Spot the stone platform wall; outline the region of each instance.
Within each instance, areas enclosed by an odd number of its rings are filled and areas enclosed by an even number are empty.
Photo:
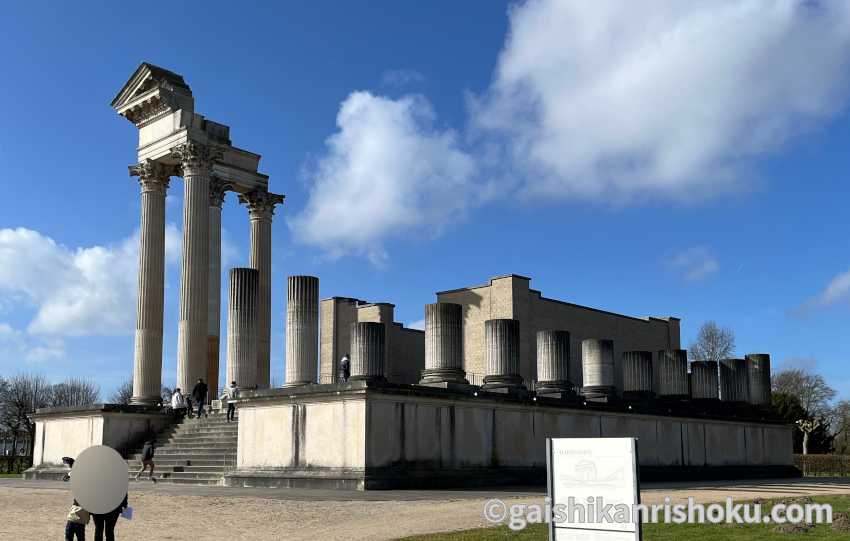
[[[637,437],[642,476],[650,478],[783,476],[793,474],[791,427],[779,424],[639,414],[588,407],[565,407],[556,401],[519,399],[484,393],[474,394],[411,386],[370,386],[352,384],[345,386],[314,386],[307,389],[259,392],[241,401],[237,471],[228,477],[228,484],[251,486],[317,486],[361,489],[378,488],[540,483],[545,477],[545,439],[549,437]]]
[[[61,459],[66,456],[74,458],[86,448],[96,445],[105,445],[115,448],[121,452],[137,445],[140,439],[163,429],[174,421],[173,416],[163,414],[155,409],[139,406],[97,405],[91,407],[77,408],[55,408],[40,410],[33,416],[36,426],[35,442],[33,452],[33,467],[25,472],[25,478],[59,478],[67,471],[62,465]]]

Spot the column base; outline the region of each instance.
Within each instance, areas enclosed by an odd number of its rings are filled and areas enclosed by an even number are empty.
[[[574,394],[574,387],[570,381],[566,380],[553,380],[549,381],[542,381],[538,382],[535,389],[538,394],[564,394],[562,393],[570,394]]]
[[[160,395],[156,397],[132,397],[130,400],[130,405],[153,406],[158,404],[163,401]]]
[[[494,392],[525,391],[526,389],[521,376],[514,374],[510,375],[489,375],[484,377],[483,384],[481,388],[483,391]]]
[[[380,383],[386,383],[387,379],[383,376],[372,376],[359,375],[355,376],[350,376],[347,382],[366,382],[367,384]]]
[[[312,381],[297,381],[295,382],[288,382],[284,383],[282,387],[284,388],[297,387],[316,384],[316,382]]]
[[[426,369],[422,371],[422,377],[419,383],[422,384],[447,383],[455,383],[467,385],[469,384],[468,380],[465,377],[466,374],[464,370],[456,368],[439,368],[437,369]]]
[[[582,389],[582,393],[586,401],[590,401],[604,403],[608,403],[616,401],[616,388],[612,386],[584,386]]]

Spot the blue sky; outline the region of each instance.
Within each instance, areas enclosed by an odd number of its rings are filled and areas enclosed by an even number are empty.
[[[492,276],[512,272],[529,276],[544,295],[634,315],[680,316],[685,347],[708,318],[735,330],[739,352],[770,351],[776,366],[804,365],[822,372],[845,397],[849,395],[850,253],[847,216],[850,127],[850,13],[843,2],[657,3],[650,13],[620,4],[540,1],[516,4],[477,2],[371,2],[251,3],[234,10],[226,3],[181,2],[128,8],[105,3],[20,3],[7,6],[0,21],[1,66],[5,84],[0,85],[0,356],[0,373],[41,372],[56,380],[71,375],[95,376],[107,393],[132,372],[138,185],[125,171],[135,161],[136,129],[109,108],[109,102],[142,60],[182,73],[194,92],[197,112],[230,126],[234,145],[259,153],[272,190],[288,196],[274,221],[272,374],[281,382],[283,375],[285,277],[294,273],[320,276],[322,297],[341,295],[396,303],[397,321],[416,323],[435,291],[482,283]],[[167,271],[164,382],[174,381],[182,181],[173,178],[167,208],[170,253]],[[225,267],[247,265],[248,214],[231,193],[224,206]]]

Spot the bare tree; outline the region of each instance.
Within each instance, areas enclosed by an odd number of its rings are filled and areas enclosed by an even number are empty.
[[[836,396],[836,391],[827,384],[822,376],[811,373],[804,369],[786,369],[774,375],[772,379],[772,391],[786,393],[798,398],[802,406],[812,418],[822,419],[828,416],[830,409],[830,401]]]
[[[53,386],[42,375],[19,375],[10,379],[3,388],[0,397],[0,424],[8,428],[13,437],[13,454],[17,452],[18,436],[25,433],[29,438],[29,449],[33,448],[35,432],[35,426],[29,417],[36,409],[49,407],[51,399]]]
[[[717,362],[730,357],[734,350],[735,346],[735,340],[733,331],[728,328],[721,328],[713,321],[707,321],[700,328],[696,339],[690,346],[690,353],[692,360],[701,361],[713,361]]]
[[[130,404],[133,394],[133,383],[132,379],[128,379],[118,386],[112,394],[110,398],[110,402],[116,404],[124,404],[122,405]]]
[[[829,414],[830,427],[832,428],[834,437],[834,444],[836,452],[843,454],[850,454],[850,400],[842,400],[835,405],[831,410]]]
[[[133,395],[133,382],[131,377],[118,386],[110,396],[110,403],[127,405],[131,403]],[[172,389],[162,384],[160,397],[163,403],[167,403],[171,401]]]
[[[100,390],[99,386],[89,380],[73,378],[70,378],[65,381],[54,385],[52,391],[50,402],[50,407],[69,407],[86,406],[99,402]]]
[[[811,433],[821,426],[821,421],[817,419],[811,419],[807,420],[798,420],[796,424],[803,434],[802,450],[804,455],[808,455],[808,446]]]

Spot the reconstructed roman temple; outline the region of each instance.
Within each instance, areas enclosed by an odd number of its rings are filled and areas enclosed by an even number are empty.
[[[341,297],[320,300],[318,277],[290,276],[287,281],[285,384],[270,389],[271,226],[274,210],[284,197],[268,191],[269,178],[258,171],[260,156],[231,145],[229,128],[195,112],[192,93],[182,76],[144,62],[112,101],[113,108],[139,129],[138,163],[129,167],[141,186],[141,235],[132,404],[37,410],[34,465],[27,478],[59,475],[61,456],[73,456],[92,445],[111,445],[132,459],[139,442],[154,435],[160,440],[158,467],[165,480],[245,486],[375,488],[534,483],[544,480],[546,437],[637,437],[643,478],[787,476],[797,474],[792,462],[792,429],[770,415],[770,357],[764,353],[714,362],[690,362],[680,344],[679,320],[674,317],[632,317],[548,298],[530,287],[530,278],[516,275],[498,276],[481,285],[436,293],[435,303],[425,305],[425,331],[407,328],[394,321],[394,304]],[[218,387],[221,271],[221,208],[226,192],[236,192],[247,208],[251,226],[249,266],[229,270],[226,349],[226,380],[239,383],[238,428],[218,426],[213,421],[180,419],[159,405],[163,346],[165,193],[173,176],[183,177],[183,243],[178,332],[177,386],[188,391],[199,376]],[[339,359],[350,355],[350,379],[339,378]]]

